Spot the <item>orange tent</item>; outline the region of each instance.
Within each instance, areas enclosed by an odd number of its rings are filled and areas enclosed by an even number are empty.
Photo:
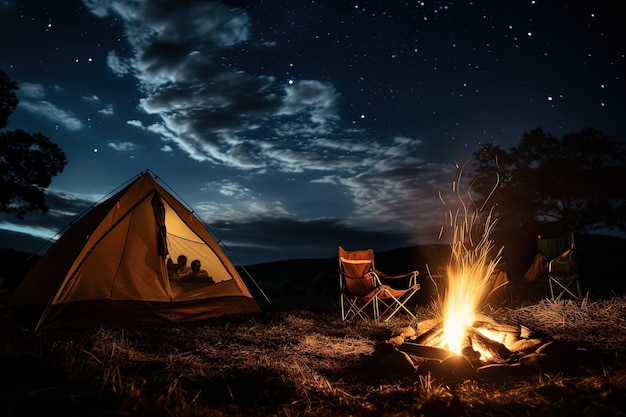
[[[261,312],[259,307],[236,269],[212,235],[192,211],[166,190],[149,171],[145,171],[123,189],[94,207],[81,217],[59,238],[33,267],[12,294],[12,302],[15,307],[40,306],[44,309],[36,328],[89,327],[103,325],[129,325],[145,323],[162,323],[206,319],[224,315]],[[185,283],[172,280],[168,273],[168,258],[175,262],[179,255],[185,255],[190,261],[199,260],[212,279],[202,282]]]

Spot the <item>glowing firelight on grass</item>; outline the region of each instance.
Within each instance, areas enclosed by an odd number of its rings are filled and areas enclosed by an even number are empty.
[[[446,268],[447,288],[444,298],[440,300],[443,317],[443,327],[444,339],[441,346],[460,355],[467,339],[466,328],[471,326],[482,303],[491,288],[491,278],[501,258],[502,247],[495,253],[495,243],[490,237],[496,223],[492,216],[494,210],[485,210],[485,204],[480,207],[473,206],[471,211],[458,191],[461,178],[460,173],[457,182],[453,184],[453,188],[460,202],[460,208],[454,213],[448,212],[450,227],[452,231],[451,255],[449,263]],[[471,198],[469,186],[468,194]]]

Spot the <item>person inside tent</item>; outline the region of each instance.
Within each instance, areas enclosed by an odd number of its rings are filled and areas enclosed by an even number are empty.
[[[187,264],[187,257],[184,255],[179,255],[177,259],[178,263],[176,264],[172,263],[171,258],[168,258],[168,262],[167,267],[169,276],[171,280],[176,281],[180,281],[185,278],[190,276],[193,270]]]
[[[184,279],[184,282],[191,282],[209,284],[215,284],[212,278],[205,269],[202,269],[200,260],[195,260],[191,262],[191,273],[188,277]]]

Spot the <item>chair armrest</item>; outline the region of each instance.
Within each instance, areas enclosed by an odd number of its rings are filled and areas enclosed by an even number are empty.
[[[549,274],[555,272],[553,268],[563,265],[573,265],[574,261],[574,250],[572,249],[556,258],[557,259],[550,260],[547,265],[547,270]],[[574,272],[572,268],[572,271],[566,271],[564,275],[570,275]],[[557,274],[564,271],[560,271],[555,274],[559,275]]]
[[[363,276],[353,276],[347,273],[340,269],[338,269],[337,272],[342,276],[346,278],[353,279],[362,279],[365,277]]]
[[[408,287],[410,287],[417,284],[417,278],[419,274],[419,270],[416,270],[406,273],[398,275],[389,275],[382,272],[378,270],[374,271],[375,275],[376,274],[380,281],[384,280],[388,282],[399,280],[404,280],[408,282]]]

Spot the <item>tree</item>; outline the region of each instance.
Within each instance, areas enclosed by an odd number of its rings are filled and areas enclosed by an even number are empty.
[[[16,92],[19,88],[18,84],[10,79],[4,71],[0,70],[0,129],[5,128],[9,117],[17,107],[18,101],[16,94]]]
[[[560,235],[570,231],[584,233],[605,228],[626,231],[626,151],[623,143],[593,128],[586,128],[579,132],[565,135],[559,139],[537,128],[524,134],[518,146],[505,150],[496,145],[488,144],[476,151],[474,191],[480,196],[479,201],[485,201],[497,183],[496,189],[489,199],[495,204],[494,213],[499,219],[497,238],[515,247],[522,244],[510,241],[527,239],[526,244],[534,240],[538,234],[549,235]]]
[[[495,145],[485,145],[475,153],[476,160],[475,167],[477,175],[475,189],[482,198],[486,198],[498,177],[498,187],[493,197],[497,203],[496,212],[502,217],[511,217],[508,222],[520,227],[545,226],[558,233],[574,230],[583,233],[602,228],[626,230],[626,223],[623,216],[626,211],[626,150],[623,143],[592,128],[587,128],[577,133],[567,134],[560,140],[538,128],[524,134],[519,145],[506,151]]]
[[[18,218],[23,218],[27,212],[38,210],[45,214],[48,208],[45,202],[45,189],[50,185],[52,177],[62,172],[67,162],[66,156],[57,144],[53,143],[49,138],[40,133],[29,134],[21,130],[0,133],[0,212],[12,213]],[[8,122],[8,118],[19,104],[15,93],[20,87],[8,77],[6,73],[0,70],[0,128],[4,128]]]

